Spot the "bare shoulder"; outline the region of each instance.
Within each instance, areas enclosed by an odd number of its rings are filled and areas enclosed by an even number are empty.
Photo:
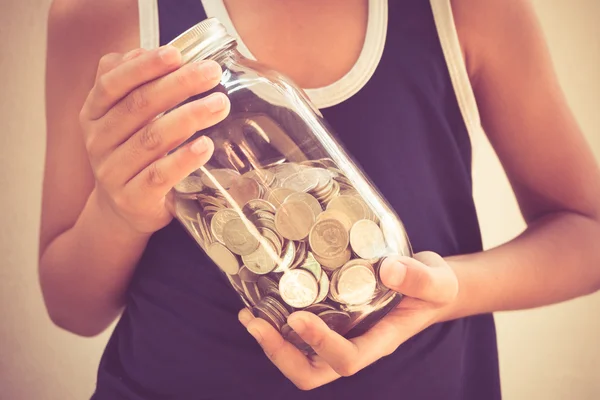
[[[515,55],[519,52],[537,51],[539,53],[544,53],[546,49],[543,35],[534,8],[529,0],[451,0],[452,8],[458,34],[463,50],[470,76],[475,80],[485,66],[498,58]]]
[[[62,50],[85,57],[112,52],[123,52],[139,46],[139,24],[137,0],[54,0],[51,5],[48,17],[48,43],[50,51],[55,52]]]

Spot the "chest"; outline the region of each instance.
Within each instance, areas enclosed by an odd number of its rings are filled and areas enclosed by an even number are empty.
[[[348,72],[357,61],[364,44],[368,20],[368,0],[330,0],[326,1],[308,0],[291,0],[287,1],[273,0],[224,0],[224,4],[231,20],[240,38],[257,60],[289,76],[301,86],[305,88],[313,88],[325,86],[338,80]]]

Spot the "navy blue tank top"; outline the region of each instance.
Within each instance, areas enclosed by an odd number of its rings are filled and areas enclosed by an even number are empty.
[[[94,400],[186,399],[269,400],[321,399],[492,400],[501,399],[495,329],[492,315],[481,315],[433,325],[404,343],[395,352],[356,374],[310,391],[300,391],[276,369],[236,318],[243,304],[221,276],[221,272],[178,224],[175,220],[152,236],[131,281],[126,307],[102,357]],[[470,138],[458,104],[439,39],[429,1],[421,0],[389,1],[387,34],[383,55],[372,77],[356,94],[339,104],[320,110],[349,151],[403,220],[415,251],[431,250],[445,256],[482,251],[482,243],[472,194]],[[200,0],[159,0],[160,43],[164,45],[180,33],[206,17]]]

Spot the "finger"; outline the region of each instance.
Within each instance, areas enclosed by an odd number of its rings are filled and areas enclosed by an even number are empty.
[[[434,265],[428,266],[415,258],[405,257],[390,257],[384,260],[380,269],[380,278],[385,286],[402,294],[429,302],[443,304],[448,302],[456,297],[458,290],[458,285],[456,277],[454,273],[448,265],[444,262],[427,255],[425,260],[433,261]]]
[[[349,376],[355,373],[361,363],[361,355],[358,347],[352,342],[346,339],[332,329],[320,318],[316,315],[308,312],[299,311],[294,313],[288,317],[288,323],[292,328],[306,343],[312,347],[314,351],[328,363],[335,372],[341,376]]]
[[[111,169],[113,182],[104,182],[112,186],[122,184],[128,181],[153,162],[159,159],[190,138],[193,134],[216,124],[224,119],[229,111],[230,104],[227,96],[222,93],[214,93],[204,98],[187,104],[155,120],[130,137],[127,141],[114,150],[104,164],[98,168]],[[195,154],[188,153],[190,157],[196,158]],[[190,165],[194,164],[193,160]]]
[[[124,142],[135,132],[141,129],[148,124],[160,114],[177,106],[194,96],[212,89],[220,82],[221,70],[220,65],[213,61],[205,61],[187,65],[163,77],[135,89],[108,111],[102,118],[95,122],[94,135],[97,141],[96,154],[107,154]]]
[[[136,50],[118,58],[114,53],[106,56],[100,61],[96,81],[83,108],[83,113],[89,120],[96,120],[103,116],[106,112],[135,88],[166,74],[172,71],[181,65],[181,53],[175,48],[171,46],[164,46],[153,51],[144,51]]]
[[[209,160],[213,153],[214,149],[214,143],[207,137],[203,136],[180,148],[174,152],[152,163],[132,179],[125,186],[125,191],[136,196],[142,195],[148,202],[155,202],[160,200],[165,197],[174,186],[194,171],[202,166]]]
[[[325,363],[321,363],[319,367],[315,367],[308,358],[293,345],[285,340],[268,322],[260,318],[253,318],[247,323],[246,328],[255,339],[271,362],[289,379],[301,388],[313,388],[329,382],[339,377],[332,368]]]

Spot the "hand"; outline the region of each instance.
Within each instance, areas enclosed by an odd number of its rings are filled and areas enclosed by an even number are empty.
[[[352,375],[379,359],[392,353],[404,342],[429,326],[442,320],[458,295],[458,283],[457,278],[450,266],[437,254],[429,252],[415,254],[414,258],[398,257],[385,259],[380,272],[383,283],[392,290],[402,293],[406,296],[394,309],[362,336],[348,340],[330,329],[319,317],[309,312],[299,311],[288,316],[288,323],[301,338],[314,349],[317,355],[309,358],[288,342],[267,322],[259,318],[255,318],[248,309],[243,309],[239,315],[239,319],[249,332],[258,342],[267,356],[279,369],[283,374],[302,390],[308,390],[324,385],[341,377]]]
[[[212,89],[220,82],[221,68],[215,61],[207,61],[181,66],[181,55],[177,49],[167,46],[160,49],[149,51],[139,49],[126,54],[110,54],[103,57],[99,64],[95,83],[87,98],[80,114],[80,120],[84,133],[88,156],[96,179],[95,196],[101,203],[102,209],[115,214],[137,233],[152,233],[167,225],[173,218],[168,208],[167,196],[174,185],[207,162],[213,154],[214,145],[207,137],[201,137],[171,153],[167,154],[188,139],[196,132],[214,125],[224,119],[229,111],[230,105],[227,97],[221,93],[214,93],[202,99],[190,102],[160,117],[156,117],[194,96]]]

